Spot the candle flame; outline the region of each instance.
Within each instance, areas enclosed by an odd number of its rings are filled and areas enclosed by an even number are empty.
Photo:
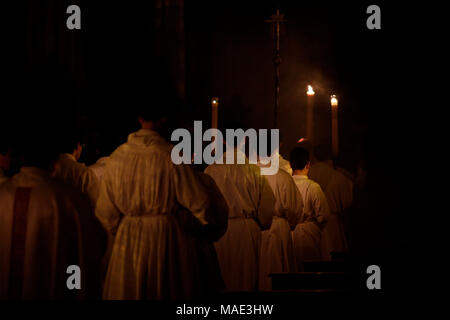
[[[337,100],[336,95],[332,95],[331,98],[331,105],[333,106],[337,106],[338,104],[338,98]]]
[[[218,98],[213,98],[212,100],[212,104],[215,105],[219,104],[218,103]]]
[[[309,96],[313,96],[315,93],[311,85],[308,85],[307,95]]]

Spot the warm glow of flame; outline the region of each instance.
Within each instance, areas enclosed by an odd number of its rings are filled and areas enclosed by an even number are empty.
[[[307,95],[309,96],[313,96],[315,93],[311,85],[308,85]]]
[[[334,106],[338,106],[338,100],[335,95],[332,95],[331,98],[331,105]]]
[[[213,98],[212,100],[212,104],[215,105],[219,104],[218,103],[218,98]]]

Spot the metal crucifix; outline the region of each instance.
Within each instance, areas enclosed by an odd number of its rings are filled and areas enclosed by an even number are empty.
[[[279,75],[280,77],[279,67],[282,61],[280,54],[280,23],[288,21],[284,19],[284,14],[280,14],[279,9],[277,9],[276,14],[273,14],[269,20],[265,20],[265,22],[272,23],[274,24],[275,34],[275,55],[274,59],[275,71],[275,97],[274,120],[274,127],[277,128],[277,120],[279,104],[279,92],[280,94]]]

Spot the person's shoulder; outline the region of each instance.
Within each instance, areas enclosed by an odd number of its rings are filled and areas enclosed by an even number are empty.
[[[93,171],[84,163],[78,162],[78,161],[73,164],[73,168],[81,174],[86,175],[93,173]]]
[[[353,175],[345,169],[339,167],[334,170],[335,172],[335,177],[339,180],[343,182],[349,183],[353,183],[354,179],[355,180]]]
[[[287,172],[287,171],[280,169],[279,169],[276,175],[277,179],[280,179],[282,181],[293,181],[292,175]]]
[[[321,191],[321,188],[319,184],[319,183],[312,179],[308,177],[309,178],[304,180],[306,184],[308,184],[311,189],[320,189]]]
[[[77,188],[71,184],[57,178],[53,178],[48,185],[48,190],[49,194],[50,194],[56,198],[58,203],[68,205],[75,207],[85,206],[89,199]]]
[[[205,168],[204,173],[205,174],[211,176],[215,176],[213,175],[220,173],[218,172],[222,172],[225,168],[224,165],[220,164],[213,163]]]
[[[323,189],[321,187],[316,181],[309,179],[308,180],[310,185],[310,189],[313,193],[317,194],[321,194],[323,193]]]
[[[217,164],[215,163],[208,166],[204,171],[205,174],[212,175],[230,176],[234,177],[238,177],[243,179],[247,177],[252,177],[256,178],[262,177],[260,168],[255,164]]]
[[[162,137],[155,137],[150,145],[141,145],[133,143],[128,141],[121,145],[110,155],[110,159],[107,161],[113,161],[121,158],[130,154],[147,156],[149,154],[157,154],[164,157],[171,157],[171,153],[173,145],[168,142]]]
[[[87,166],[83,163],[79,162],[74,158],[72,158],[65,154],[61,154],[63,155],[60,155],[57,163],[57,167],[61,170],[66,171],[75,171],[79,173],[82,172],[89,170]]]

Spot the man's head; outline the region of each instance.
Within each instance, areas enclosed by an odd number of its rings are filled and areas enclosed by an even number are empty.
[[[149,129],[154,130],[159,132],[164,126],[167,122],[167,118],[166,116],[158,117],[148,117],[144,114],[143,113],[139,113],[138,120],[140,124],[142,129]]]
[[[76,129],[72,128],[69,128],[60,133],[59,140],[60,140],[59,145],[59,153],[65,153],[73,155],[77,161],[80,159],[83,149],[81,142],[81,138]]]
[[[30,167],[35,167],[50,171],[53,171],[55,163],[58,157],[58,146],[54,137],[54,133],[47,132],[38,126],[25,128],[26,133],[21,137],[17,145],[18,151],[17,151],[21,166]]]
[[[136,111],[141,128],[154,130],[158,132],[162,135],[166,135],[168,128],[171,124],[168,123],[171,118],[179,112],[181,101],[173,81],[169,75],[167,67],[164,64],[160,66],[154,66],[151,68],[152,78],[147,81],[140,81],[136,84],[132,99],[132,103],[137,110]]]
[[[305,148],[301,147],[296,147],[291,151],[290,156],[290,164],[294,174],[303,174],[307,175],[309,171],[310,163],[309,157],[309,153]]]

